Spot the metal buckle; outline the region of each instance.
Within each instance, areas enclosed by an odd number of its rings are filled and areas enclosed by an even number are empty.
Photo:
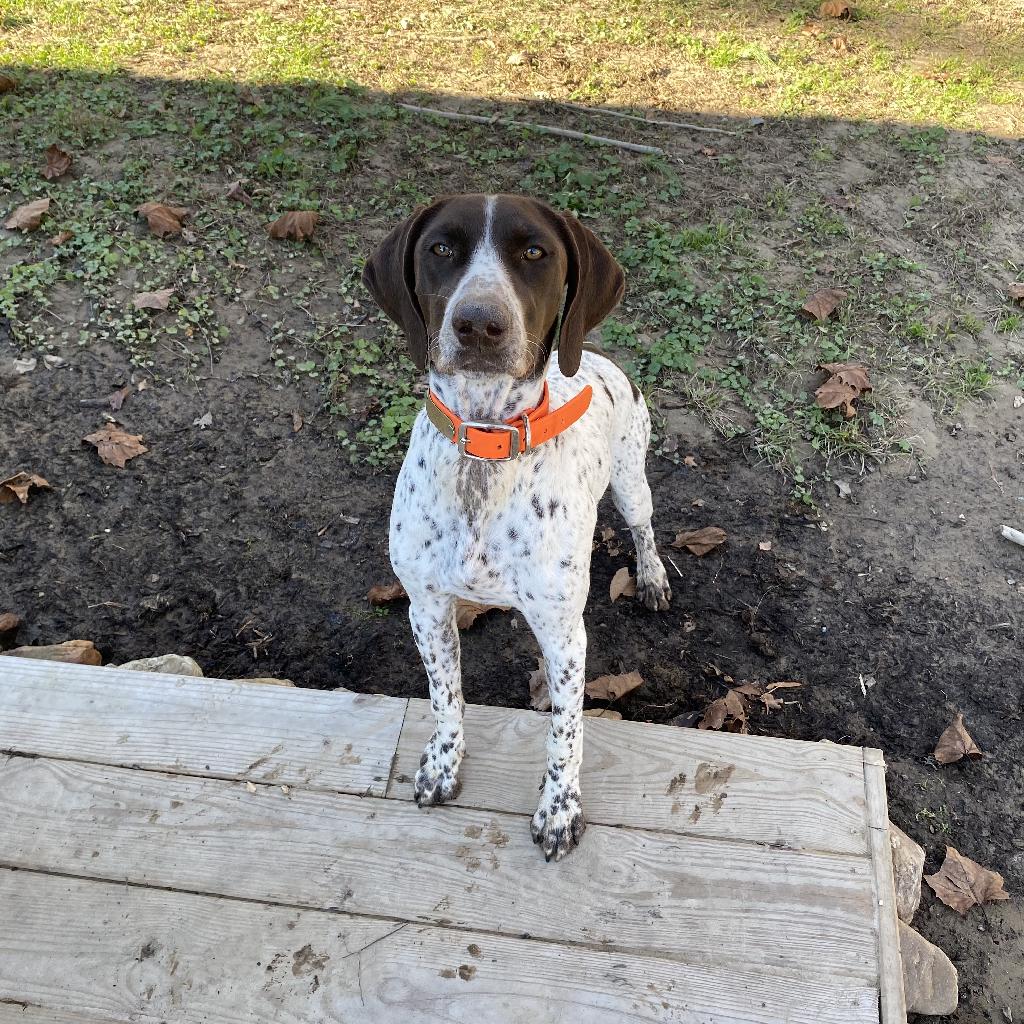
[[[510,461],[520,456],[520,437],[518,428],[512,425],[479,421],[463,421],[459,427],[457,439],[457,447],[461,455],[477,461]],[[468,433],[469,428],[485,430],[504,430],[510,434],[510,451],[507,456],[495,459],[488,458],[475,455],[467,451]]]

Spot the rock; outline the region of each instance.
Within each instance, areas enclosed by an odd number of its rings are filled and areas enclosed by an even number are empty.
[[[263,685],[274,685],[290,687],[295,687],[294,682],[288,679],[269,677],[252,677],[235,680],[239,682]]]
[[[52,645],[18,647],[5,652],[0,652],[0,656],[9,656],[76,664],[98,666],[102,663],[101,653],[94,647],[92,640],[71,640]]]
[[[907,1012],[928,1015],[942,1016],[954,1013],[958,1004],[958,972],[944,952],[924,938],[901,920],[898,926]]]
[[[22,618],[15,613],[8,612],[4,613],[0,613],[0,643],[7,641],[11,641],[23,622]]]
[[[920,902],[923,873],[925,861],[925,850],[891,822],[889,822],[889,831],[896,895],[897,914],[900,920],[909,924],[913,919]]]
[[[205,673],[196,661],[190,657],[173,654],[164,655],[135,660],[116,666],[108,666],[129,670],[158,673],[163,673],[195,677],[202,677]]]

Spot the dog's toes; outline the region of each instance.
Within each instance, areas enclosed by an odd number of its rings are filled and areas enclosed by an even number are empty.
[[[636,598],[647,608],[652,611],[664,611],[668,610],[672,594],[671,589],[666,579],[665,581],[649,582],[637,581]]]
[[[546,861],[559,860],[576,848],[586,829],[586,821],[577,797],[572,797],[560,803],[558,810],[548,811],[543,804],[536,812],[531,822],[531,832],[534,842],[540,846]]]
[[[455,776],[441,772],[436,772],[428,765],[424,765],[417,772],[414,784],[414,797],[418,806],[427,807],[436,805],[453,800],[457,797],[461,788],[461,781]]]

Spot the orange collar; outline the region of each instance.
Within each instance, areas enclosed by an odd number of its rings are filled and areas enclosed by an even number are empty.
[[[460,453],[470,458],[486,461],[510,461],[561,433],[582,417],[589,407],[592,397],[592,388],[588,385],[566,403],[553,411],[549,410],[549,388],[545,380],[541,402],[533,409],[503,423],[462,420],[442,403],[432,391],[428,393],[425,409],[431,422],[445,437],[457,445]]]

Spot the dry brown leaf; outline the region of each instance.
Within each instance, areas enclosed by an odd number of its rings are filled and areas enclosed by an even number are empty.
[[[609,720],[622,720],[622,714],[610,708],[594,708],[584,710],[582,713],[584,717],[608,719]]]
[[[726,532],[718,527],[706,527],[695,530],[680,531],[670,546],[677,548],[683,548],[700,557],[706,554],[723,543],[727,538]]]
[[[508,607],[480,604],[461,599],[456,601],[456,623],[459,630],[469,629],[478,617],[493,610],[508,611]]]
[[[63,230],[49,239],[49,243],[55,247],[58,247],[73,239],[75,236],[73,232],[68,230]]]
[[[1009,284],[1007,291],[1009,298],[1019,303],[1024,304],[1024,282],[1017,282]]]
[[[638,688],[643,684],[643,680],[639,672],[633,671],[632,672],[616,675],[607,675],[601,676],[585,684],[585,693],[589,698],[614,701]]]
[[[293,411],[291,415],[292,419],[293,432],[296,433],[302,429],[304,422],[302,415],[297,411]]]
[[[809,296],[799,311],[808,318],[820,321],[824,321],[830,318],[842,300],[847,294],[844,290],[828,288],[817,291]]]
[[[636,585],[635,580],[630,574],[628,567],[621,567],[614,575],[610,584],[610,599],[613,603],[620,597],[635,597],[636,593]]]
[[[372,586],[367,594],[367,600],[374,605],[383,605],[408,596],[400,581],[396,580],[389,584],[379,584]]]
[[[116,424],[108,424],[82,440],[95,446],[101,461],[108,465],[123,469],[128,461],[148,451],[142,443],[142,435],[130,435]]]
[[[136,309],[166,310],[174,293],[174,287],[154,291],[138,293],[133,297],[132,302]]]
[[[291,211],[284,214],[266,227],[271,238],[284,239],[291,238],[297,241],[303,241],[311,236],[319,219],[319,214],[311,211]]]
[[[856,413],[853,402],[863,394],[872,390],[868,369],[861,364],[849,363],[820,364],[819,369],[829,372],[830,376],[815,392],[816,404],[823,409],[841,408],[844,417],[848,419],[853,417]]]
[[[112,411],[119,411],[130,393],[130,385],[127,384],[105,397]]]
[[[9,76],[5,75],[0,75],[0,94],[13,91],[17,88],[17,84],[15,80]]]
[[[529,688],[531,705],[535,710],[543,712],[550,711],[552,706],[546,674],[546,665],[543,657],[537,656],[538,667],[529,676]]]
[[[0,504],[10,503],[17,500],[24,505],[28,501],[30,489],[34,487],[41,489],[52,489],[51,485],[41,476],[24,472],[19,472],[0,482]]]
[[[225,193],[226,197],[239,201],[249,206],[253,205],[253,200],[245,191],[240,180],[237,180],[229,185]]]
[[[941,735],[934,752],[935,760],[940,764],[949,764],[957,762],[966,757],[977,760],[983,757],[983,753],[965,728],[962,714],[958,714],[955,720]]]
[[[849,4],[840,0],[826,0],[821,5],[819,9],[819,15],[822,17],[829,17],[839,19],[848,19],[852,18],[852,10]]]
[[[48,212],[50,204],[50,198],[43,198],[23,205],[15,209],[8,219],[4,222],[4,227],[10,230],[19,229],[26,232],[38,228],[44,215]]]
[[[46,163],[42,171],[43,176],[49,180],[60,178],[70,170],[72,163],[72,156],[54,143],[45,150]]]
[[[704,730],[720,730],[724,728],[726,731],[746,733],[748,729],[745,698],[738,689],[732,689],[722,697],[711,702],[705,710],[703,716],[698,724],[698,728]]]
[[[1005,890],[1002,876],[998,873],[985,868],[961,854],[954,847],[947,847],[945,860],[937,873],[925,876],[925,880],[942,902],[962,915],[971,907],[1011,898]]]
[[[40,646],[29,646],[14,648],[5,652],[0,652],[0,656],[9,656],[85,665],[98,666],[103,662],[99,651],[95,649],[92,641],[84,640],[70,640],[59,644]]]
[[[181,234],[183,226],[182,222],[188,214],[187,208],[172,207],[161,203],[149,202],[138,207],[136,212],[145,218],[152,233],[160,237],[173,236]]]
[[[697,468],[698,464],[695,458],[691,455],[686,455],[683,460],[683,464],[689,468]]]

